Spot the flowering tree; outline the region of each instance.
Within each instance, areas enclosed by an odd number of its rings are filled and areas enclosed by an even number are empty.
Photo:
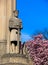
[[[42,34],[38,35],[37,35],[33,37],[34,39],[35,40],[27,41],[25,45],[27,49],[27,51],[30,57],[33,61],[33,64],[36,65],[48,65],[48,40],[44,39],[43,40],[43,35]]]

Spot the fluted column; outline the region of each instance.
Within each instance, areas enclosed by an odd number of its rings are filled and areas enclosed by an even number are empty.
[[[9,20],[12,14],[12,0],[7,0],[6,4],[7,2],[7,9],[6,7],[7,11],[7,54],[9,52],[9,48],[10,40],[10,36],[9,25]]]
[[[16,8],[16,0],[12,0],[13,4],[13,12]]]
[[[1,42],[2,40],[6,40],[6,0],[0,0],[0,38]]]
[[[16,4],[16,0],[7,0],[6,4],[7,2],[7,9],[6,7],[7,11],[7,53],[11,52],[10,51],[10,37],[9,24],[9,20],[12,16],[12,14],[15,9]]]

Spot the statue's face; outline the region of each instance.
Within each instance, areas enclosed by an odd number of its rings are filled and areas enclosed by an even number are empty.
[[[18,11],[16,10],[14,11],[13,12],[15,17],[18,17]]]

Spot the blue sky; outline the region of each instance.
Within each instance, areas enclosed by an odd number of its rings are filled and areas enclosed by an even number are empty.
[[[22,32],[22,37],[21,35],[22,39],[22,42],[27,40],[31,39],[31,35],[37,30],[43,30],[44,28],[48,28],[48,0],[17,0],[17,10],[19,10],[19,18],[22,19],[23,28],[21,32]]]

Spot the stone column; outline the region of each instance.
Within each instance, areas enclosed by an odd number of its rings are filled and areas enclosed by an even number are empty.
[[[10,43],[10,36],[9,25],[9,20],[12,14],[12,0],[8,0],[6,1],[7,5],[7,9],[6,7],[7,13],[7,53],[9,53],[9,49]]]
[[[7,25],[6,21],[7,23],[6,18],[6,14],[7,16],[6,9],[6,0],[0,0],[0,54],[1,52],[0,56],[5,53],[6,53],[6,49],[7,41],[7,33],[6,35],[7,27],[6,23]]]
[[[16,8],[16,3],[17,5],[16,0],[11,1],[13,2],[13,12]]]
[[[1,41],[4,40],[2,41],[6,40],[6,0],[0,0],[0,39]]]
[[[11,52],[9,51],[10,47],[10,37],[9,24],[9,20],[12,16],[12,14],[15,9],[16,4],[16,0],[6,0],[7,8],[6,6],[7,14],[7,53]]]

